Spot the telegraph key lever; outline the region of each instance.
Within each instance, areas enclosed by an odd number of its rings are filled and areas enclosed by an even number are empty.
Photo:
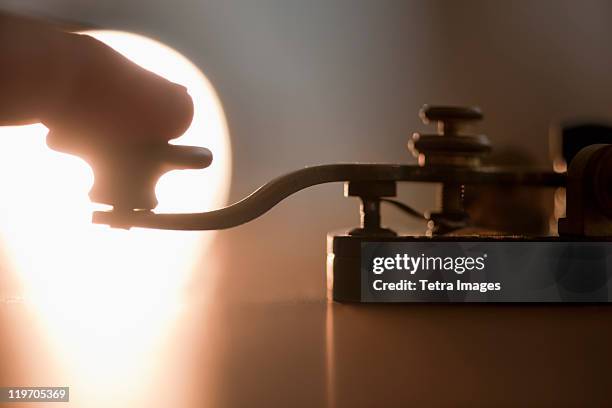
[[[444,185],[448,192],[442,196],[442,210],[434,221],[441,225],[432,232],[438,234],[448,231],[449,225],[463,225],[465,217],[457,190],[466,185],[489,184],[501,184],[547,186],[557,186],[565,184],[565,175],[543,171],[507,169],[480,166],[480,156],[489,151],[490,145],[486,136],[471,136],[458,132],[462,122],[479,120],[483,114],[476,108],[438,107],[425,106],[420,112],[424,121],[438,121],[440,135],[414,135],[409,145],[413,153],[426,157],[419,165],[395,164],[333,164],[310,167],[295,171],[267,183],[246,198],[230,206],[208,212],[184,214],[158,214],[151,211],[156,203],[154,195],[155,182],[161,173],[172,168],[202,168],[210,163],[211,155],[206,149],[164,145],[147,148],[143,147],[124,149],[118,153],[108,149],[97,150],[92,147],[87,151],[95,171],[102,171],[103,179],[95,184],[90,195],[92,200],[113,205],[113,210],[93,213],[93,222],[123,228],[138,227],[177,230],[208,230],[230,228],[253,220],[266,212],[289,195],[308,187],[324,183],[347,182],[346,195],[359,197],[362,202],[362,225],[351,232],[356,235],[394,235],[393,231],[380,226],[380,203],[390,201],[384,197],[395,196],[395,182],[430,182]]]

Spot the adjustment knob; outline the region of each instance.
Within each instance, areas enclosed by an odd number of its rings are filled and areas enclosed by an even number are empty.
[[[461,124],[468,122],[479,121],[484,117],[479,107],[474,107],[435,106],[424,105],[419,112],[419,115],[424,124],[428,124],[432,121],[437,122],[438,132],[441,135],[449,135],[458,133]]]
[[[420,166],[431,166],[450,167],[449,173],[458,168],[474,168],[480,166],[482,156],[489,152],[491,148],[488,138],[484,135],[465,134],[465,125],[481,120],[483,115],[480,109],[476,107],[435,106],[424,105],[418,113],[425,125],[435,121],[437,125],[437,134],[426,134],[414,133],[408,143],[409,149],[417,159]],[[450,181],[442,183],[438,197],[439,211],[431,213],[428,234],[445,234],[469,225],[469,216],[463,207],[464,186],[459,183]]]
[[[424,105],[419,112],[420,117],[425,124],[432,122],[437,122],[437,134],[426,134],[414,133],[408,144],[409,149],[418,159],[420,165],[468,166],[472,167],[480,165],[480,158],[491,150],[491,145],[486,135],[474,135],[461,133],[465,130],[465,125],[482,119],[483,115],[480,109],[475,107],[432,106]]]

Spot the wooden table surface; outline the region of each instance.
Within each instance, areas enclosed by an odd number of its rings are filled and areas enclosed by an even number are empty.
[[[172,356],[152,360],[160,370],[149,386],[156,391],[155,397],[137,396],[139,403],[117,397],[112,406],[251,407],[302,407],[509,406],[605,406],[610,404],[612,380],[612,307],[601,305],[572,306],[502,305],[357,305],[294,301],[290,302],[199,305],[190,305],[182,316],[175,332],[165,340]],[[1,335],[0,344],[0,377],[3,385],[57,384],[66,380],[44,371],[57,359],[39,340],[41,328],[23,323],[31,319],[20,305],[4,305],[0,310]],[[64,406],[97,406],[75,402]],[[171,381],[175,390],[163,388]]]
[[[221,377],[217,406],[322,406],[336,407],[475,406],[604,406],[610,404],[612,377],[612,306],[463,305],[353,305],[297,302],[234,306],[225,310],[219,322],[225,338],[224,355],[218,368]]]

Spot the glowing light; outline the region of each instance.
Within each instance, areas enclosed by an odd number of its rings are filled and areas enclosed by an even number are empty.
[[[88,405],[115,406],[122,392],[133,395],[136,387],[146,384],[147,372],[155,358],[150,355],[159,344],[181,302],[181,292],[197,257],[213,237],[213,233],[194,233],[142,230],[123,231],[90,224],[90,218],[94,205],[89,202],[87,194],[93,179],[90,168],[78,158],[52,151],[45,146],[46,127],[39,125],[0,128],[0,229],[10,265],[20,276],[25,288],[25,298],[35,307],[48,329],[49,339],[55,347],[72,384],[71,399],[85,399]],[[195,115],[191,128],[174,143],[209,147],[215,156],[212,166],[206,170],[174,172],[164,176],[158,185],[159,211],[201,211],[225,205],[227,199],[230,173],[230,144],[224,114],[214,90],[202,73],[188,60],[167,46],[138,35],[111,31],[96,31],[89,34],[106,43],[145,68],[187,87],[195,105]],[[102,389],[106,385],[112,387],[112,395]]]

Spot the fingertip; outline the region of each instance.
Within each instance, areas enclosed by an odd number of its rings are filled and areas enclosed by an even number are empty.
[[[47,126],[62,129],[62,134],[67,133],[81,134],[85,138],[101,139],[98,142],[113,141],[133,144],[166,142],[182,135],[189,128],[194,116],[194,103],[186,87],[170,81],[138,65],[100,41],[87,35],[67,34],[64,42],[66,59],[71,62],[58,76],[57,96],[52,99],[45,110],[41,113],[40,118]]]
[[[171,140],[178,137],[185,133],[190,126],[194,116],[194,102],[186,87],[175,83],[169,82],[170,86],[168,92],[168,112],[166,124],[167,128],[166,132]]]

